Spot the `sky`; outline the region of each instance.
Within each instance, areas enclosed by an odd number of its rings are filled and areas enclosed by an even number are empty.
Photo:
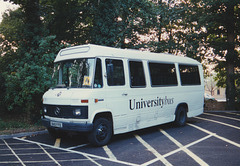
[[[2,20],[2,14],[8,9],[13,9],[11,10],[18,8],[18,5],[15,5],[9,2],[5,2],[4,0],[0,0],[0,23]]]

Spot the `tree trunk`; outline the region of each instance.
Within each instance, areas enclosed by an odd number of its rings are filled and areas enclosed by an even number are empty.
[[[234,17],[234,5],[230,3],[225,5],[227,6],[227,13],[228,19],[226,20],[227,36],[227,45],[226,64],[226,78],[227,76],[226,83],[226,93],[227,105],[227,109],[232,110],[236,109],[235,108],[235,98],[236,94],[235,89],[234,70],[234,61],[235,57],[234,56],[234,51],[235,45],[234,43],[235,39],[235,35],[234,28],[235,30]]]

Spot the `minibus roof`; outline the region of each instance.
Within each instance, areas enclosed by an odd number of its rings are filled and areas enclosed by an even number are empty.
[[[175,63],[175,62],[179,63],[190,64],[200,64],[199,62],[193,59],[187,57],[183,57],[165,53],[154,53],[147,51],[143,51],[131,49],[123,49],[104,46],[102,46],[91,44],[85,44],[87,45],[83,45],[71,47],[60,50],[54,62],[59,62],[63,61],[68,60],[83,58],[107,57],[111,57],[114,58],[114,57],[123,59],[128,58],[126,59],[147,60],[151,61],[170,62]]]

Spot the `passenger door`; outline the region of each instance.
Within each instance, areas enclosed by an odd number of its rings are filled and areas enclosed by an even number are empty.
[[[154,111],[152,111],[151,105],[152,105],[151,101],[152,97],[147,87],[147,83],[146,78],[147,78],[146,65],[144,71],[144,64],[142,61],[138,60],[129,60],[128,64],[129,68],[130,83],[129,98],[129,110],[130,112],[133,116],[133,122],[135,123],[133,127],[133,130],[143,128],[151,124],[151,120],[152,120],[154,115]]]
[[[106,99],[108,108],[111,112],[113,117],[113,122],[114,132],[115,134],[124,132],[128,131],[128,127],[127,127],[130,120],[129,117],[130,117],[128,113],[128,88],[127,79],[126,60],[113,58],[106,58],[105,61],[105,74],[104,85],[106,85],[105,89],[106,91],[105,92],[107,95]]]

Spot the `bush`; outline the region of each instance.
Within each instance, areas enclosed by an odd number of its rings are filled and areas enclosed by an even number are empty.
[[[8,64],[8,70],[3,72],[2,74],[5,86],[4,87],[4,94],[0,96],[5,101],[0,103],[0,107],[4,108],[5,105],[6,110],[0,110],[1,111],[7,114],[15,114],[23,116],[25,121],[36,122],[40,117],[40,112],[42,108],[42,96],[45,91],[49,88],[50,84],[53,62],[57,52],[64,46],[55,41],[55,36],[48,36],[38,41],[38,46],[29,50],[19,47],[16,53],[16,59],[10,64]]]

